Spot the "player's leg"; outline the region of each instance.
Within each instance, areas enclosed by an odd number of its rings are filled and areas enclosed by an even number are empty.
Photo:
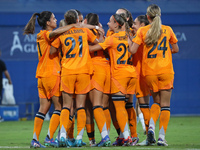
[[[168,144],[166,142],[165,137],[168,125],[168,123],[170,119],[170,103],[171,95],[173,87],[174,75],[172,74],[162,74],[164,75],[160,75],[159,78],[160,88],[159,86],[160,91],[161,103],[160,101],[161,111],[159,127],[159,134],[158,143],[156,143],[160,146],[168,146]]]
[[[76,98],[76,102],[77,120],[77,130],[76,145],[77,147],[81,147],[83,145],[82,143],[82,139],[84,131],[84,129],[86,125],[86,119],[85,104],[87,93],[90,91],[91,87],[91,75],[89,74],[78,74],[76,79],[75,90]]]
[[[38,112],[36,114],[34,121],[33,139],[31,142],[31,146],[29,147],[46,147],[44,146],[43,145],[39,143],[39,136],[42,128],[43,122],[45,118],[45,116],[49,109],[51,105],[51,100],[49,100],[47,99],[46,90],[43,84],[44,84],[45,80],[44,82],[43,78],[38,78],[38,88],[39,98],[40,106]]]
[[[109,94],[105,94],[104,92],[103,97],[103,108],[104,114],[106,118],[106,122],[108,134],[109,134],[110,130],[111,121],[111,117],[109,109],[109,99],[110,95]]]
[[[168,146],[165,140],[165,137],[168,125],[170,118],[170,104],[171,94],[172,90],[170,89],[168,90],[162,90],[160,91],[161,95],[161,112],[160,117],[159,128],[159,132],[158,143],[156,143],[160,146]]]
[[[51,105],[51,101],[48,101],[50,100],[44,98],[40,98],[39,100],[40,102],[40,106],[38,112],[36,114],[34,121],[33,139],[31,142],[31,147],[46,147],[42,145],[39,142],[39,136],[42,128],[43,122],[45,118],[45,116],[49,109]]]
[[[133,94],[129,94],[128,97],[129,97],[127,102],[125,106],[126,108],[126,110],[128,114],[129,125],[131,136],[133,142],[131,144],[132,146],[137,144],[139,140],[137,133],[137,124],[136,117],[137,119],[136,115],[136,112],[133,106]]]
[[[157,121],[160,114],[160,94],[158,86],[159,85],[158,80],[158,76],[146,76],[146,82],[149,87],[151,91],[151,94],[153,98],[154,102],[151,107],[150,112],[150,116],[149,127],[147,137],[149,143],[156,143],[155,134],[155,126]]]
[[[137,98],[136,103],[136,108],[137,112],[136,110],[137,118],[137,124],[140,122],[142,126],[144,133],[145,136],[146,134],[146,128],[144,120],[144,116],[140,108],[140,106]]]
[[[86,100],[86,106],[85,104],[86,112],[86,129],[89,140],[90,147],[91,146],[96,146],[95,135],[94,125],[93,114],[92,104],[90,100],[89,99],[88,97]]]
[[[90,98],[93,105],[93,109],[94,117],[95,119],[99,130],[102,138],[101,142],[96,145],[101,146],[109,146],[110,142],[110,139],[108,135],[106,123],[106,119],[105,115],[103,111],[103,101],[102,103],[103,97],[103,92],[98,90],[94,88],[90,92]]]
[[[130,137],[128,126],[128,116],[127,112],[125,108],[125,95],[120,92],[117,93],[112,95],[113,102],[116,110],[116,116],[119,126],[124,138],[125,143],[123,141],[122,145],[123,143],[125,144],[130,145],[128,144],[132,143],[132,141]]]
[[[52,115],[50,120],[48,132],[46,137],[44,141],[45,145],[48,146],[58,147],[59,145],[58,143],[53,140],[53,136],[58,127],[60,123],[60,116],[62,104],[62,102],[60,98],[61,97],[53,96],[52,99],[52,101],[54,105],[54,111]]]
[[[77,130],[76,145],[77,147],[81,147],[82,145],[82,139],[84,131],[84,129],[86,125],[86,117],[85,106],[86,94],[77,94],[76,97],[76,102],[77,118]]]

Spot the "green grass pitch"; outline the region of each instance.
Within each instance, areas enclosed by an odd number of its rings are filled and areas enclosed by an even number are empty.
[[[85,132],[83,137],[83,141],[87,143],[87,146],[82,147],[77,149],[80,149],[78,150],[85,149],[121,149],[125,150],[134,149],[148,149],[156,150],[165,149],[176,150],[180,149],[189,150],[200,150],[200,117],[171,117],[168,127],[167,132],[166,138],[167,142],[169,145],[168,147],[148,146],[120,147],[105,147],[101,148],[95,147],[90,148],[88,143],[89,141],[86,132]],[[29,149],[33,134],[33,126],[34,122],[32,121],[5,121],[0,123],[0,150],[7,149]],[[44,121],[43,127],[40,136],[40,141],[43,145],[43,142],[47,133],[49,122],[50,121]],[[139,122],[137,129],[138,135],[139,133],[140,142],[142,142],[146,137],[147,136],[143,135],[143,131],[140,123]],[[111,125],[111,129],[110,134],[111,142],[114,142],[117,135],[115,130],[112,124]],[[97,126],[95,126],[95,134],[96,142],[99,142],[101,138]],[[157,123],[156,128],[156,138],[158,138],[158,129],[159,123]],[[76,134],[76,125],[75,127],[75,136]],[[50,147],[48,147],[48,149],[53,149]],[[64,149],[62,148],[56,148],[59,149]],[[71,148],[74,149],[76,148]]]

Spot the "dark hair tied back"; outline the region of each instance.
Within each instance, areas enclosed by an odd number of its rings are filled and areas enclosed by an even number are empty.
[[[132,27],[134,20],[133,22],[133,18],[131,12],[125,8],[119,8],[125,11],[126,13],[125,14],[125,18],[129,18],[127,22],[128,22],[129,26]]]
[[[46,29],[46,23],[48,20],[49,22],[52,14],[52,12],[48,11],[44,11],[39,14],[37,19],[38,23],[42,28],[42,29]]]
[[[44,11],[40,13],[34,13],[31,18],[27,24],[24,29],[24,34],[34,34],[35,30],[35,24],[36,16],[38,16],[37,20],[39,25],[43,28],[41,29],[46,29],[46,23],[48,20],[49,22],[52,14],[52,12],[48,11]]]
[[[99,25],[99,16],[98,15],[93,13],[90,13],[86,15],[85,19],[86,19],[88,24],[95,25]]]
[[[119,14],[124,21],[124,22],[128,22],[127,21],[126,17],[124,13],[120,14]]]
[[[35,13],[35,16],[36,14],[39,18],[40,17],[40,13]]]

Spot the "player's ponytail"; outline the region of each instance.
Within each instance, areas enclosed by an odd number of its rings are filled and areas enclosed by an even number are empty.
[[[38,13],[34,13],[27,24],[26,25],[24,29],[24,33],[22,34],[34,34],[35,30],[35,26],[36,16],[40,16],[40,14]]]
[[[120,14],[119,14],[122,19],[123,19],[125,26],[125,30],[127,35],[132,36],[132,32],[131,32],[129,24],[124,13]]]
[[[132,15],[130,11],[125,8],[119,8],[125,11],[125,16],[127,19],[127,20],[129,27],[132,27],[133,23],[134,23]]]
[[[31,18],[27,24],[24,29],[24,33],[22,34],[34,34],[35,30],[35,24],[36,16],[38,16],[37,20],[39,25],[43,28],[41,29],[46,29],[46,25],[47,25],[46,23],[48,20],[49,22],[52,14],[52,12],[48,11],[44,11],[40,13],[34,13]]]
[[[154,4],[150,5],[147,9],[147,14],[150,18],[152,21],[151,26],[147,33],[145,40],[145,44],[148,46],[152,46],[151,45],[156,43],[160,37],[162,33],[161,26],[161,20],[160,15],[161,17],[161,11],[159,7],[160,6],[158,6]]]

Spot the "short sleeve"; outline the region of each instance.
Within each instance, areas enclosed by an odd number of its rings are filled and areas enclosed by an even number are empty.
[[[170,33],[170,39],[169,40],[170,44],[174,44],[178,42],[177,38],[173,31],[171,27],[169,27]]]
[[[113,37],[111,36],[110,36],[106,38],[103,43],[97,43],[103,48],[101,49],[105,49],[104,50],[112,45],[113,41]]]
[[[89,42],[93,43],[97,37],[98,36],[94,35],[92,31],[86,28],[85,28],[87,33],[88,39]]]
[[[108,29],[106,36],[107,37],[112,36],[110,35],[114,34],[114,32],[109,30]]]
[[[49,34],[52,32],[48,31],[45,33],[45,35],[47,40],[51,42],[56,38],[49,38]]]
[[[59,48],[61,44],[60,37],[57,37],[51,44],[53,47],[58,48]]]

